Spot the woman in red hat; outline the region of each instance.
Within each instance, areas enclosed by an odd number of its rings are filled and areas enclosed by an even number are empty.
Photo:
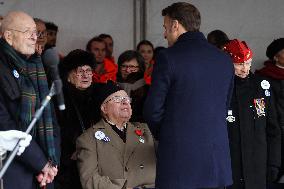
[[[281,161],[280,151],[281,137],[279,124],[277,120],[277,115],[275,105],[273,101],[273,94],[271,90],[269,82],[256,76],[250,72],[252,57],[252,52],[245,42],[234,39],[229,42],[224,46],[223,50],[231,55],[235,70],[235,78],[234,89],[230,105],[228,110],[227,121],[229,139],[232,164],[233,184],[229,189],[266,189],[267,179],[270,181],[274,181],[277,177]]]

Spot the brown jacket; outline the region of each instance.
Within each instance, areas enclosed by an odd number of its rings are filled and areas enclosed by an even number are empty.
[[[108,124],[102,120],[90,128],[77,139],[77,146],[78,158],[77,160],[81,183],[84,189],[123,189],[127,187],[147,187],[151,188],[154,187],[155,180],[156,162],[153,138],[146,124],[136,123],[128,123],[126,138],[126,143],[123,143],[122,139],[115,133],[109,124]],[[102,132],[111,140],[108,142],[97,139],[94,134],[98,131]],[[140,142],[138,134],[134,130],[141,130],[144,143]]]

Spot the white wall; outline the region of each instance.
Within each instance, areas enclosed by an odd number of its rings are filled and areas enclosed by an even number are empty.
[[[201,13],[201,30],[206,36],[211,30],[220,29],[226,32],[231,39],[238,38],[247,42],[247,43],[252,49],[254,53],[254,57],[252,69],[262,67],[263,61],[267,59],[265,55],[266,47],[276,38],[284,37],[284,17],[283,12],[284,8],[284,4],[283,0],[237,0],[190,0],[192,1],[184,0],[193,4],[198,8]],[[163,20],[161,13],[162,9],[173,3],[173,0],[165,0],[161,1],[153,0],[149,0],[148,3],[148,26],[147,24],[148,31],[147,35],[150,40],[154,42],[155,45],[162,45],[166,46],[166,43],[162,36],[163,30],[162,26]]]
[[[0,5],[0,14],[4,15],[11,10],[22,10],[34,17],[37,17],[47,21],[51,21],[58,25],[59,29],[57,46],[59,50],[66,54],[72,50],[78,48],[84,49],[89,39],[101,33],[107,33],[113,36],[115,45],[114,52],[116,58],[123,51],[130,48],[133,48],[133,4],[132,0],[5,0],[3,5]]]
[[[66,54],[71,50],[78,48],[84,48],[88,40],[95,35],[102,33],[108,33],[112,35],[114,39],[115,45],[114,53],[116,58],[124,50],[133,48],[133,2],[134,0],[2,0],[3,4],[0,3],[0,14],[4,15],[11,10],[21,10],[25,11],[34,17],[41,18],[45,20],[52,21],[59,25],[58,48]],[[230,38],[238,38],[247,42],[255,54],[254,59],[253,69],[261,67],[263,62],[266,58],[265,53],[267,45],[275,38],[284,37],[284,18],[283,14],[284,6],[283,0],[205,0],[181,0],[193,3],[200,11],[202,19],[201,30],[205,35],[209,32],[215,29],[220,29],[226,32]],[[170,0],[147,0],[147,38],[152,41],[155,45],[162,45],[166,46],[166,42],[163,38],[163,19],[161,15],[161,10],[176,1]]]

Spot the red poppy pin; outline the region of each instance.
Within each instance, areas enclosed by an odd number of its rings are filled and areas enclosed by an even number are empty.
[[[138,136],[142,136],[142,130],[140,129],[136,129],[135,132]]]
[[[139,137],[139,141],[142,143],[146,142],[145,141],[142,136],[143,134],[141,129],[136,129],[135,132]]]

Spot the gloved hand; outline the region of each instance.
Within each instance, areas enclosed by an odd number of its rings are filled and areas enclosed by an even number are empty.
[[[10,130],[8,131],[0,131],[0,148],[4,149],[6,151],[12,151],[16,145],[19,139],[21,139],[19,145],[20,148],[19,149],[17,153],[17,155],[21,155],[24,151],[27,146],[29,145],[32,138],[31,135],[25,133],[21,131],[14,130]]]
[[[268,182],[272,182],[276,181],[277,177],[278,179],[279,168],[277,167],[272,166],[268,166],[267,169],[267,180]]]

